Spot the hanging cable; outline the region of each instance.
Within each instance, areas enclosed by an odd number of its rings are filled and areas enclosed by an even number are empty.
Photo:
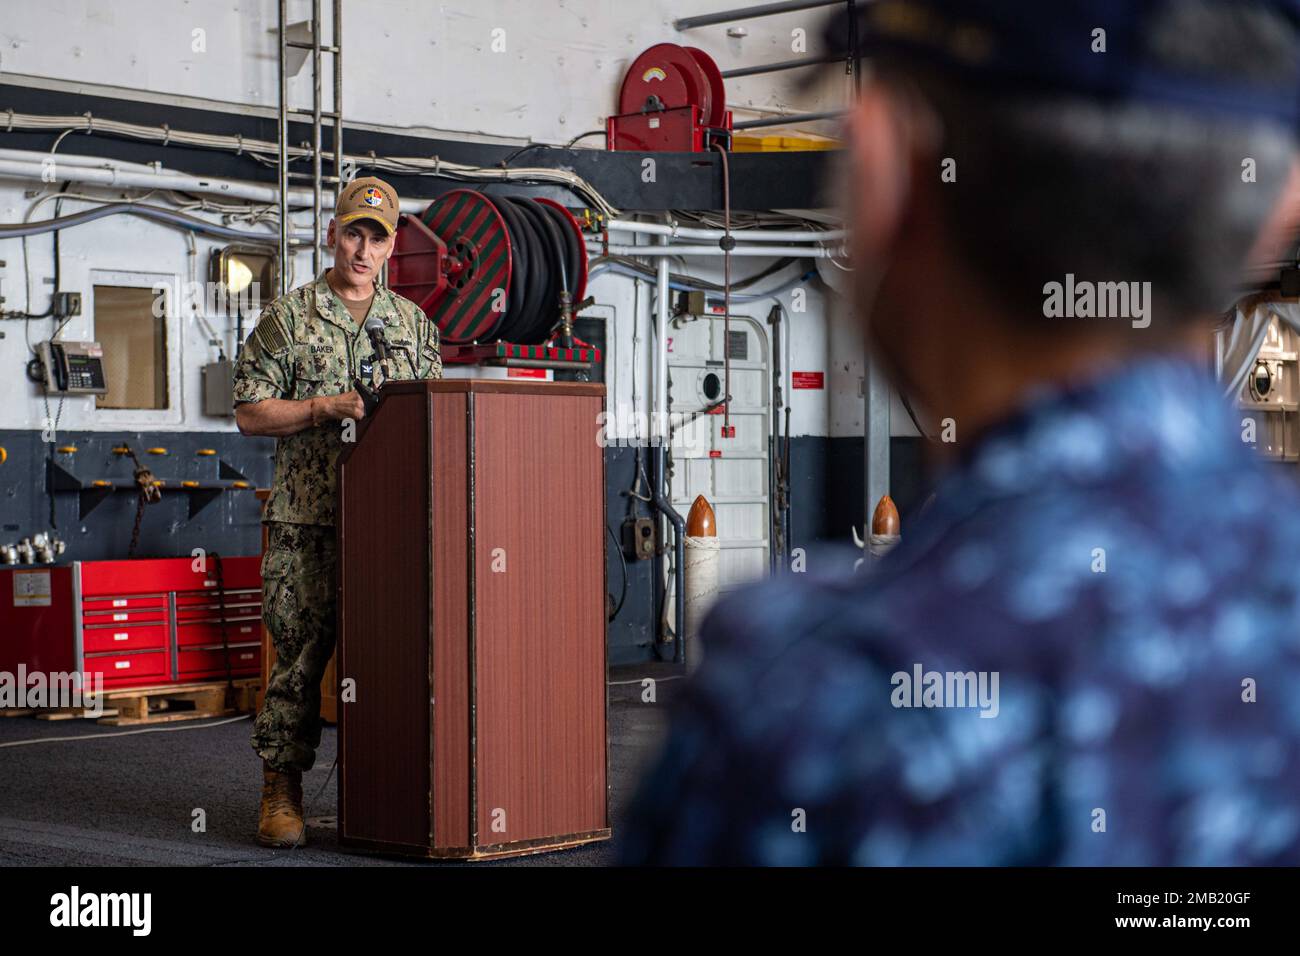
[[[251,139],[235,135],[201,133],[92,117],[89,113],[79,116],[12,113],[5,124],[11,129],[93,133],[183,146],[226,151],[249,157],[264,165],[278,166],[279,144],[273,141]],[[572,189],[608,218],[616,218],[619,212],[585,178],[567,170],[536,167],[512,169],[499,166],[482,167],[445,161],[439,157],[383,157],[369,154],[345,154],[344,160],[358,168],[475,182],[507,181],[565,185]],[[285,146],[289,163],[310,158],[312,151],[309,146]]]
[[[18,224],[0,224],[0,239],[13,238],[36,235],[84,224],[113,215],[126,214],[173,224],[213,237],[262,244],[271,244],[272,236],[263,236],[229,228],[165,208],[133,202],[112,202],[96,208],[47,220]]]
[[[623,550],[611,528],[606,523],[606,527],[614,546],[615,550],[619,557],[622,570],[622,586],[620,598],[616,607],[608,616],[607,621],[613,621],[618,615],[624,605],[628,589],[628,572],[626,560]]]
[[[731,234],[730,215],[730,186],[729,163],[726,150],[719,142],[715,141],[710,145],[719,153],[723,177],[724,237],[718,242],[724,252],[724,334],[723,338],[724,364],[724,395],[722,437],[729,438],[735,435],[729,419],[729,406],[731,395],[729,382],[730,362],[730,329],[729,325],[731,298],[731,251],[735,246],[735,241]]]

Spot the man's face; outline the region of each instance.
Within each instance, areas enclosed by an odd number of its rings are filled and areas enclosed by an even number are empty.
[[[393,237],[379,224],[368,219],[361,219],[339,226],[335,220],[331,220],[327,240],[334,249],[334,268],[340,276],[346,277],[350,283],[359,284],[375,281],[384,262],[391,256],[393,249]]]

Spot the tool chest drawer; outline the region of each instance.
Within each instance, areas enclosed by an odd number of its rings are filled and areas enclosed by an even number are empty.
[[[220,581],[227,591],[260,587],[260,559],[254,556],[222,558],[218,579],[216,558],[210,557],[201,561],[191,558],[154,559],[81,563],[83,597],[94,597],[166,592],[215,592]]]
[[[91,675],[102,674],[104,686],[156,684],[170,679],[170,653],[163,650],[124,654],[86,654],[84,671]]]
[[[224,648],[218,645],[214,647],[181,648],[178,653],[178,677],[182,680],[210,677],[226,677],[226,656]],[[260,666],[260,644],[250,643],[229,647],[230,675],[237,677],[257,673]]]
[[[96,611],[83,613],[82,623],[85,627],[155,623],[166,623],[168,619],[168,612],[166,607],[128,610]]]
[[[103,653],[120,653],[140,650],[167,649],[169,645],[170,629],[164,624],[137,624],[87,627],[83,633],[83,645],[86,654]]]
[[[168,595],[164,593],[144,595],[101,597],[83,599],[82,606],[84,612],[109,612],[136,611],[144,609],[166,609],[168,605]]]
[[[260,640],[261,621],[258,617],[227,622],[224,639],[220,623],[206,622],[178,622],[176,630],[178,646],[213,645],[221,645],[223,641],[233,645]]]
[[[176,601],[178,609],[192,607],[216,607],[220,602],[220,596],[218,592],[176,592]],[[238,589],[226,588],[224,594],[224,601],[227,606],[252,603],[260,603],[262,592],[260,586],[256,588],[242,588]]]
[[[223,619],[229,621],[243,618],[261,616],[261,605],[260,600],[255,602],[227,603],[223,608],[217,605],[197,605],[186,607],[177,607],[177,622],[196,621],[209,621],[216,622]]]

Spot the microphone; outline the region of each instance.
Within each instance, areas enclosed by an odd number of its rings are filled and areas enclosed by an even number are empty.
[[[368,417],[372,415],[378,403],[378,396],[364,383],[360,377],[356,377],[353,382],[354,388],[357,391],[363,402],[365,415]]]
[[[366,319],[364,326],[375,351],[381,361],[389,359],[388,350],[382,336],[383,324],[382,320],[376,316],[372,316]]]

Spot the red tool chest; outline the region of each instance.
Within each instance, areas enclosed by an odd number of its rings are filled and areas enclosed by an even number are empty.
[[[28,672],[83,673],[90,683],[101,673],[105,687],[120,688],[252,676],[259,674],[261,619],[260,560],[258,556],[221,558],[219,576],[216,558],[208,557],[205,568],[193,558],[74,562],[64,565],[0,569],[0,670],[16,674],[21,663]]]

